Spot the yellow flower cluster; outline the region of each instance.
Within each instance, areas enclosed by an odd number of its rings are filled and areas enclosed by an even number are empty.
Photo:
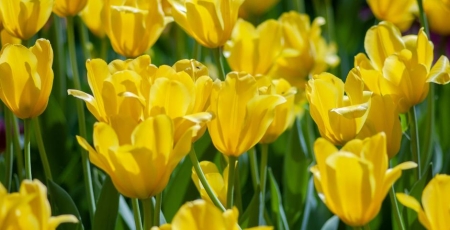
[[[77,223],[78,219],[72,215],[62,215],[54,217],[51,216],[51,212],[50,205],[47,199],[47,189],[40,181],[36,180],[31,181],[29,180],[24,180],[21,184],[19,192],[8,194],[5,188],[0,183],[0,202],[1,206],[0,211],[0,229],[30,230],[31,229],[54,230],[62,223]]]

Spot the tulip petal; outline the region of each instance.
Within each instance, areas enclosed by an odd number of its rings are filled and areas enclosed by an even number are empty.
[[[441,56],[435,64],[431,69],[429,74],[428,77],[427,82],[431,82],[443,85],[449,83],[450,81],[450,66],[448,58],[445,56]]]
[[[422,198],[423,208],[428,220],[430,220],[430,229],[443,229],[448,228],[448,220],[450,217],[449,208],[450,200],[448,194],[450,191],[450,176],[446,175],[436,175],[428,184],[423,191]]]
[[[72,89],[68,89],[68,94],[85,101],[86,105],[88,109],[97,120],[98,121],[107,122],[108,120],[102,110],[101,112],[97,104],[97,101],[93,96],[81,91]]]
[[[405,206],[412,209],[418,213],[418,217],[421,224],[425,226],[424,227],[428,229],[432,229],[430,224],[425,213],[422,209],[421,205],[420,204],[414,197],[401,193],[396,193],[396,196],[399,202]]]

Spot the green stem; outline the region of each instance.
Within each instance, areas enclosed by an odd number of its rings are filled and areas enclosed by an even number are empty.
[[[77,61],[75,45],[74,28],[74,17],[67,17],[67,32],[69,52],[71,63],[73,75],[73,80],[74,88],[81,91],[81,85],[79,77]],[[80,148],[81,150],[82,163],[84,178],[85,187],[88,198],[88,207],[91,220],[93,220],[95,212],[95,202],[93,190],[91,171],[90,164],[88,157],[88,153],[84,150]],[[86,138],[87,134],[85,124],[85,116],[84,111],[83,104],[81,100],[76,100],[76,105],[78,117],[79,128],[80,136]]]
[[[396,226],[401,230],[405,230],[405,226],[403,222],[403,221],[398,204],[397,198],[396,198],[395,194],[395,190],[393,186],[392,186],[389,193],[391,204],[392,208],[393,207],[394,216],[396,223],[400,226]]]
[[[162,201],[162,192],[156,196],[155,212],[154,210],[154,213],[153,226],[159,226],[160,224],[160,216]]]
[[[248,152],[249,156],[250,164],[251,171],[250,169],[252,180],[254,191],[258,187],[260,182],[259,179],[258,175],[259,175],[257,164],[257,158],[255,148],[253,148]]]
[[[47,179],[52,181],[53,180],[51,172],[51,169],[48,160],[42,136],[38,117],[36,117],[32,119],[34,126],[35,136],[37,143],[40,155],[44,170],[45,175]]]
[[[9,109],[5,106],[3,106],[3,108],[5,112],[5,120],[4,118],[5,128],[6,140],[5,159],[6,169],[4,183],[5,186],[7,191],[9,192],[11,187],[12,172],[13,164],[13,151],[12,142],[13,136],[12,117],[13,119],[12,114]]]
[[[296,10],[300,13],[304,13],[306,12],[305,9],[304,0],[295,0],[293,1],[294,5],[294,10]]]
[[[136,230],[143,230],[142,225],[141,216],[139,207],[139,203],[137,198],[132,198],[131,200],[132,204],[134,220],[135,222]]]
[[[91,58],[90,49],[89,51],[88,45],[89,39],[88,30],[84,23],[77,23],[79,34],[80,32],[81,44],[84,56],[84,59],[89,59]]]
[[[61,19],[55,14],[53,14],[53,21],[54,41],[52,41],[52,46],[54,50],[54,63],[53,67],[55,73],[54,79],[54,83],[53,85],[54,89],[52,90],[60,105],[65,105],[65,101],[67,93],[65,70],[65,65],[66,65],[64,55],[64,48],[62,43],[63,33],[61,27]]]
[[[370,230],[371,229],[369,224],[368,223],[362,227],[363,229],[364,230]]]
[[[194,39],[193,53],[192,58],[195,60],[200,61],[201,55],[200,56],[201,52],[201,48],[202,48],[200,44],[196,41]]]
[[[144,214],[144,228],[145,230],[149,229],[153,226],[152,219],[153,215],[152,214],[153,205],[152,202],[152,198],[147,198],[149,199],[142,200],[143,204]]]
[[[413,106],[408,113],[409,124],[410,128],[410,136],[411,140],[410,140],[412,156],[412,160],[418,164],[417,170],[415,170],[416,178],[420,179],[422,174],[420,173],[422,172],[421,167],[420,151],[419,144],[418,130],[415,106]]]
[[[419,9],[419,18],[421,26],[425,28],[424,29],[426,33],[429,37],[430,34],[429,31],[429,27],[427,21],[427,20],[423,7],[423,1],[421,0],[417,0],[417,2]]]
[[[13,141],[13,150],[15,153],[17,159],[17,163],[19,179],[21,181],[25,178],[23,177],[24,167],[24,157],[21,150],[20,139],[20,134],[18,122],[17,118],[16,118],[12,112],[8,109],[6,113],[10,113],[13,130],[12,143]]]
[[[265,207],[265,194],[266,182],[267,172],[268,152],[268,144],[261,144],[261,153],[260,172],[260,182],[261,198],[262,200],[261,201],[263,205],[262,207]],[[260,212],[263,212],[265,210],[260,210]]]
[[[225,207],[222,204],[216,195],[215,195],[213,190],[209,184],[200,166],[200,164],[196,155],[194,148],[191,148],[191,150],[189,153],[190,159],[194,168],[195,171],[209,197],[216,207],[218,207],[222,212],[226,211]]]
[[[233,207],[234,188],[235,172],[237,157],[233,156],[229,156],[228,158],[229,162],[228,185],[227,190],[227,209],[232,209]]]
[[[225,80],[225,73],[224,69],[222,55],[223,57],[222,51],[222,47],[218,47],[213,50],[215,62],[216,62],[216,66],[218,67],[218,78],[221,80]]]
[[[29,180],[32,180],[31,166],[31,162],[30,143],[30,137],[31,127],[30,125],[31,119],[25,119],[24,122],[24,146],[25,166],[25,178]]]
[[[108,61],[108,54],[109,42],[107,36],[106,36],[104,37],[103,37],[101,41],[100,52],[100,58],[106,61],[107,63]]]

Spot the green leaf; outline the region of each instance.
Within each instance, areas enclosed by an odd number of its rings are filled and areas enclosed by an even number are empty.
[[[72,199],[66,191],[53,181],[48,181],[48,192],[51,200],[52,210],[52,216],[67,214],[71,214],[75,216],[80,222],[77,224],[70,223],[62,224],[57,228],[59,229],[68,230],[83,229],[82,220],[78,210],[75,204]]]
[[[278,185],[271,169],[269,167],[268,171],[270,184],[271,198],[271,202],[272,210],[275,216],[276,229],[289,229],[289,227],[284,209],[282,204],[282,200]]]
[[[124,197],[120,195],[119,200],[119,210],[120,216],[121,216],[124,223],[130,229],[136,228],[135,227],[134,216]]]
[[[114,229],[117,217],[119,204],[119,194],[117,190],[112,182],[111,177],[107,176],[104,182],[99,198],[97,202],[97,207],[94,218],[93,225],[93,229],[100,230],[104,229],[105,230]]]
[[[258,186],[255,191],[253,196],[247,208],[243,214],[239,217],[239,223],[242,228],[247,228],[257,226],[259,225],[259,218],[260,220],[259,213],[261,196],[261,192],[259,186]]]
[[[409,125],[408,123],[408,119],[406,115],[407,114],[400,114],[400,118],[402,131],[404,134],[408,129]]]
[[[339,221],[340,221],[338,216],[335,215],[333,216],[325,222],[326,223],[322,226],[321,230],[337,230],[339,226]]]

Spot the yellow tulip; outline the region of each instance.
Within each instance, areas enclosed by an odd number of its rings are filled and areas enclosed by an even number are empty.
[[[228,165],[223,171],[223,175],[219,173],[217,166],[213,162],[205,161],[200,162],[200,166],[207,180],[213,191],[215,196],[217,196],[220,201],[226,207],[227,193],[228,169]],[[197,189],[200,193],[202,199],[212,203],[212,202],[206,191],[202,185],[194,168],[192,168],[192,175],[191,177]]]
[[[1,20],[5,29],[12,35],[23,40],[27,40],[37,33],[45,24],[48,20],[52,12],[52,8],[55,0],[10,0],[8,1],[0,1],[0,8]]]
[[[300,90],[305,89],[305,85],[307,81],[308,76],[323,73],[329,66],[336,66],[339,62],[334,45],[326,43],[325,39],[321,35],[321,31],[320,26],[325,25],[325,20],[320,17],[316,18],[310,26],[310,20],[308,15],[296,13],[292,11],[287,13],[282,14],[279,21],[282,25],[284,44],[283,51],[270,71],[269,75],[275,78],[284,78],[290,82],[290,84]]]
[[[104,0],[88,0],[88,1],[85,8],[79,14],[81,18],[86,25],[93,34],[100,38],[103,38],[105,34],[104,28],[103,26],[101,14],[103,9],[104,4]]]
[[[310,169],[314,176],[315,186],[319,196],[329,209],[348,225],[353,226],[363,226],[370,222],[379,212],[383,201],[389,190],[396,180],[400,178],[403,170],[413,168],[418,165],[413,162],[404,162],[391,169],[388,169],[388,156],[386,152],[386,138],[383,132],[370,138],[363,140],[353,140],[347,143],[340,151],[331,143],[321,137],[314,143],[314,148],[317,164]]]
[[[268,128],[260,142],[264,144],[272,143],[273,142],[292,125],[295,120],[295,95],[297,92],[296,88],[291,86],[286,80],[282,79],[276,79],[272,80],[272,84],[269,88],[271,94],[276,94],[281,96],[285,98],[286,102],[275,107],[275,115],[273,120],[271,124]]]
[[[428,21],[430,28],[430,30],[441,35],[449,35],[450,33],[450,28],[447,23],[450,19],[450,5],[448,1],[444,0],[425,0],[427,1],[423,1],[423,5]]]
[[[208,129],[213,143],[217,150],[228,156],[233,156],[237,157],[244,153],[259,142],[272,122],[274,115],[276,106],[286,102],[286,99],[281,96],[275,95],[260,95],[258,89],[256,79],[250,75],[243,73],[231,72],[226,77],[224,83],[218,80],[214,83],[213,90],[211,94],[209,111],[215,114],[215,119],[208,123]]]
[[[363,139],[374,135],[381,132],[384,132],[386,136],[387,146],[387,152],[390,159],[392,158],[399,152],[401,143],[402,135],[402,131],[398,112],[396,107],[391,97],[388,95],[381,96],[374,93],[371,98],[371,104],[370,108],[369,113],[363,126],[361,130],[358,134],[356,138]]]
[[[417,36],[413,35],[402,37],[400,31],[392,24],[388,22],[382,22],[377,26],[372,27],[367,33],[365,39],[365,49],[370,60],[363,54],[357,55],[355,59],[355,66],[359,66],[364,71],[372,72],[372,74],[364,75],[372,77],[363,77],[364,82],[369,90],[382,95],[390,95],[398,107],[399,113],[406,113],[413,106],[421,102],[426,98],[429,88],[429,82],[441,84],[447,84],[450,80],[450,68],[448,58],[442,55],[437,62],[432,67],[433,57],[433,45],[428,39],[422,28],[419,32]]]
[[[126,143],[119,143],[118,135],[122,130],[119,128],[114,129],[106,123],[99,122],[94,125],[94,132],[93,136],[95,149],[88,144],[86,140],[81,137],[77,136],[78,143],[85,149],[89,151],[89,157],[92,163],[107,173],[111,178],[117,190],[125,196],[132,198],[146,199],[160,193],[166,186],[173,170],[184,156],[190,151],[192,138],[196,133],[200,126],[195,124],[185,130],[178,142],[174,140],[175,129],[172,120],[166,115],[159,115],[147,119],[136,126],[131,135],[130,142]]]
[[[364,91],[364,84],[360,77],[360,73],[358,69],[354,69],[349,72],[345,85],[340,79],[329,73],[323,73],[319,75],[315,75],[308,83],[306,90],[306,95],[310,105],[310,112],[312,117],[319,129],[321,136],[337,145],[342,145],[356,137],[364,125],[370,110],[370,100],[372,92]],[[344,89],[346,93],[344,96]]]
[[[425,228],[429,230],[435,230],[448,229],[450,225],[448,221],[450,217],[450,214],[448,210],[450,210],[450,201],[448,195],[450,192],[450,176],[442,174],[438,174],[430,181],[424,189],[422,195],[422,207],[420,204],[414,197],[401,193],[396,194],[398,201],[407,207],[412,209],[418,213],[418,219]]]
[[[393,1],[389,0],[366,0],[376,18],[379,20],[389,21],[402,30],[400,31],[405,31],[409,29],[415,18],[414,16],[418,11],[416,0],[397,0]]]
[[[86,63],[88,82],[92,92],[93,96],[78,90],[68,89],[69,94],[85,101],[88,109],[94,116],[99,121],[111,123],[113,118],[119,115],[130,117],[137,123],[143,119],[143,104],[134,98],[124,97],[123,94],[127,92],[142,96],[145,82],[145,78],[141,77],[157,68],[151,64],[150,56],[145,55],[137,58],[124,61],[118,60],[113,61],[108,65],[105,61],[98,59],[88,60]]]
[[[255,0],[245,0],[240,9],[240,14],[243,15],[247,16],[252,15],[261,15],[269,10],[275,6],[281,0],[267,0],[263,1]]]
[[[88,0],[55,0],[55,3],[53,7],[53,12],[59,16],[61,17],[76,16],[86,5]],[[98,0],[96,1],[100,1],[102,0]]]
[[[53,60],[53,51],[50,42],[44,39],[38,39],[33,47],[28,49],[22,45],[16,44],[9,44],[3,47],[0,53],[0,98],[7,107],[18,117],[22,119],[31,118],[38,116],[46,109],[52,87],[53,79],[53,72],[52,68]]]
[[[232,31],[238,17],[239,8],[244,0],[175,0],[168,0],[172,5],[172,14],[174,19],[178,25],[199,43],[204,46],[210,48],[216,48],[224,45],[226,41],[230,38]]]
[[[116,52],[126,57],[136,57],[142,54],[150,48],[154,44],[161,34],[164,29],[166,24],[170,22],[170,18],[165,18],[162,9],[160,0],[145,1],[131,0],[127,1],[117,0],[105,0],[102,17],[102,24],[108,37],[109,37],[113,48]]]
[[[22,42],[22,40],[18,38],[13,36],[10,34],[5,30],[1,30],[0,34],[1,38],[1,42],[2,46],[5,46],[7,44],[21,44]]]
[[[236,207],[232,209],[227,210],[223,213],[217,208],[214,205],[203,200],[194,200],[196,201],[189,202],[185,204],[178,210],[173,219],[171,224],[165,224],[160,227],[154,227],[150,230],[165,230],[180,229],[201,230],[205,229],[226,230],[236,230],[240,229],[238,223],[238,217],[239,213]],[[246,230],[272,230],[274,227],[268,227],[264,226],[262,227],[255,227]]]
[[[282,51],[282,27],[280,23],[272,19],[264,22],[256,28],[250,23],[239,18],[234,28],[231,38],[225,45],[224,50],[224,55],[233,71],[243,71],[255,76],[259,74],[267,74]]]
[[[0,203],[2,207],[0,211],[0,229],[11,229],[22,230],[37,229],[54,230],[62,223],[77,223],[78,219],[72,215],[62,215],[54,217],[51,216],[51,210],[50,205],[47,199],[47,189],[41,182],[35,179],[34,181],[26,180],[22,181],[19,192],[8,194],[3,186],[0,183]]]

